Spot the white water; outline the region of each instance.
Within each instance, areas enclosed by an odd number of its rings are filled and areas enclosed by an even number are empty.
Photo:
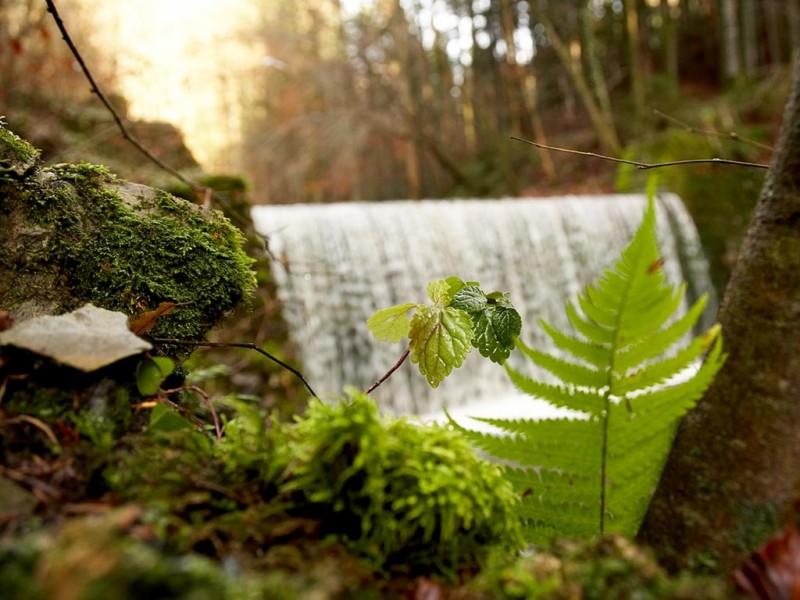
[[[290,334],[300,347],[303,374],[322,397],[340,396],[344,385],[364,389],[389,370],[405,350],[405,344],[376,343],[366,329],[366,321],[376,310],[405,302],[428,302],[424,288],[430,280],[454,275],[462,279],[479,281],[485,291],[506,291],[523,318],[522,340],[539,348],[552,348],[536,322],[539,317],[558,327],[569,328],[563,305],[612,264],[641,221],[646,201],[642,195],[611,195],[607,196],[522,199],[434,201],[404,201],[318,205],[278,205],[254,207],[253,216],[257,229],[269,238],[270,250],[285,263],[272,265]],[[372,394],[386,411],[405,414],[436,414],[444,404],[457,414],[504,416],[545,416],[546,406],[518,394],[506,377],[505,370],[472,351],[461,369],[457,369],[435,390],[431,390],[410,359]],[[670,282],[685,280],[689,283],[689,301],[712,289],[696,230],[679,198],[670,194],[659,197],[657,220],[665,273]],[[513,352],[510,364],[535,375],[532,365]]]

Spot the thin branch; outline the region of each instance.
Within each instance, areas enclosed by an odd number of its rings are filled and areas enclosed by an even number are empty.
[[[57,438],[49,426],[38,418],[23,414],[16,417],[5,419],[0,421],[0,425],[10,425],[25,422],[41,430],[55,447],[60,451],[61,450],[61,446]]]
[[[392,375],[404,362],[409,355],[410,351],[411,350],[407,349],[406,350],[397,362],[393,365],[391,369],[378,380],[369,387],[364,393],[368,395],[376,389]]]
[[[94,94],[96,94],[111,115],[123,136],[127,140],[146,157],[160,168],[194,190],[198,197],[208,197],[210,188],[195,182],[187,178],[178,171],[153,154],[129,131],[119,114],[106,96],[99,87],[66,29],[53,0],[45,0],[48,11],[52,16],[65,42],[78,63]],[[230,204],[217,194],[211,192],[210,196],[222,207],[228,208],[226,216],[244,230],[249,227],[249,223],[238,217],[235,211],[231,210]]]
[[[156,343],[196,347],[225,348],[244,348],[254,350],[258,352],[277,364],[293,373],[304,385],[311,395],[315,398],[319,399],[317,395],[303,376],[299,371],[282,361],[253,343],[213,342],[174,339],[170,338],[149,338]]]
[[[201,188],[186,178],[176,170],[151,153],[127,128],[111,103],[100,89],[67,31],[53,1],[54,0],[46,0],[47,10],[51,13],[63,39],[69,48],[79,65],[91,88],[111,114],[124,137],[151,161],[187,185],[195,189]]]
[[[765,151],[774,152],[774,148],[770,146],[751,139],[739,136],[736,132],[730,130],[727,134],[712,130],[697,129],[686,123],[657,109],[653,109],[653,114],[658,117],[663,119],[681,128],[690,133],[695,133],[703,135],[729,139],[740,142]]]
[[[190,385],[166,390],[161,390],[161,394],[167,395],[187,391],[193,391],[202,397],[208,406],[212,416],[214,424],[216,436],[218,441],[222,439],[222,432],[218,416],[211,400],[206,392],[197,386]]]
[[[523,139],[515,136],[511,136],[512,140],[520,141],[538,148],[542,148],[559,152],[592,157],[617,163],[632,165],[641,170],[692,164],[722,164],[764,169],[768,169],[771,167],[766,164],[731,160],[718,158],[704,159],[694,159],[682,160],[659,163],[646,163],[617,158],[605,155],[595,153],[550,146]]]

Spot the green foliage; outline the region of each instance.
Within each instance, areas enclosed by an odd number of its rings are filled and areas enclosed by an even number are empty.
[[[223,539],[229,551],[242,548],[268,550],[278,537],[285,541],[310,529],[339,542],[377,569],[450,574],[475,566],[492,547],[515,547],[521,542],[517,495],[504,477],[501,468],[478,458],[469,443],[450,427],[430,427],[381,416],[371,399],[358,395],[336,407],[315,401],[294,424],[269,423],[259,411],[238,402],[239,415],[227,423],[225,439],[216,444],[169,408],[154,408],[148,435],[133,439],[117,454],[106,476],[116,496],[147,506],[150,521],[173,552],[181,553],[218,544]]]
[[[520,350],[533,362],[561,380],[557,385],[537,381],[507,367],[510,376],[520,390],[557,406],[582,412],[582,418],[531,420],[479,419],[503,430],[505,436],[464,431],[473,442],[496,457],[519,465],[508,474],[525,497],[521,514],[528,520],[530,539],[542,542],[556,536],[580,538],[611,531],[632,536],[637,530],[666,459],[679,418],[699,399],[722,364],[720,327],[716,326],[678,350],[673,349],[698,320],[706,301],[703,297],[683,317],[674,318],[683,296],[683,286],[677,289],[665,283],[655,237],[655,211],[651,200],[644,221],[614,267],[578,296],[578,306],[567,304],[567,315],[577,334],[565,334],[541,320],[540,324],[561,352],[553,356],[518,343]],[[686,371],[705,356],[702,364],[691,376]]]
[[[400,568],[418,572],[438,572],[454,574],[462,569],[475,566],[490,546],[514,547],[519,541],[518,500],[509,483],[504,479],[501,468],[478,458],[466,440],[450,428],[439,426],[423,427],[405,420],[379,416],[375,403],[361,395],[355,395],[348,401],[334,407],[315,400],[305,417],[286,433],[289,443],[281,449],[286,467],[279,484],[281,491],[292,493],[293,503],[301,514],[327,516],[326,531],[345,541],[348,548],[382,568]]]
[[[137,388],[140,394],[145,397],[155,395],[163,382],[175,369],[175,362],[171,359],[167,357],[146,357],[137,364],[135,375]]]
[[[230,600],[255,599],[295,600],[311,597],[330,599],[347,596],[326,593],[326,586],[334,587],[337,582],[334,578],[323,579],[324,572],[316,564],[308,566],[309,580],[284,571],[259,573],[252,570],[242,571],[240,564],[234,570],[197,553],[177,555],[166,553],[156,546],[141,541],[129,531],[137,510],[129,505],[100,517],[73,519],[58,530],[19,538],[13,543],[0,543],[0,586],[4,600],[37,600],[70,598],[84,600],[139,600],[143,598],[180,600]]]
[[[476,282],[464,282],[454,276],[444,280],[433,280],[426,288],[433,305],[406,303],[378,311],[367,322],[368,328],[379,341],[397,342],[406,337],[410,338],[409,351],[413,362],[419,365],[420,371],[434,388],[455,369],[462,365],[471,347],[477,348],[482,355],[499,364],[503,364],[508,357],[521,328],[521,319],[509,300],[500,292],[484,293]],[[409,311],[415,311],[409,320]]]
[[[492,598],[500,600],[569,600],[576,598],[591,600],[629,600],[633,598],[644,600],[669,599],[720,600],[733,597],[731,586],[713,578],[682,573],[672,577],[668,576],[649,553],[620,536],[606,536],[588,542],[560,541],[547,550],[511,560],[507,558],[496,562],[479,577],[474,587],[489,592]]]

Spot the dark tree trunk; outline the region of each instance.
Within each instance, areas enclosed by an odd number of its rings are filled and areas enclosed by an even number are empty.
[[[640,533],[641,539],[654,547],[668,567],[677,568],[702,562],[728,572],[746,553],[775,531],[800,493],[800,65],[799,61],[774,160],[754,213],[739,260],[727,290],[719,318],[729,355],[725,366],[696,409],[687,416],[682,423],[658,489]]]

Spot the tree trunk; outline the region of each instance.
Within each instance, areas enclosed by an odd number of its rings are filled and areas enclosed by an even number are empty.
[[[737,79],[741,74],[742,66],[740,55],[740,33],[737,6],[738,4],[737,0],[720,0],[721,22],[721,43],[723,78],[725,80]]]
[[[638,129],[644,121],[645,117],[646,104],[644,78],[641,59],[639,18],[636,0],[623,0],[623,10],[625,15],[630,85],[630,89],[633,103],[635,123]]]
[[[613,115],[609,93],[602,67],[600,55],[597,49],[593,12],[588,5],[581,8],[581,22],[583,33],[583,39],[585,50],[584,54],[591,83],[601,112],[606,120],[613,120]]]
[[[662,44],[662,68],[669,78],[673,85],[677,88],[679,81],[678,38],[677,33],[676,20],[673,14],[673,9],[668,0],[661,0],[660,6],[662,22],[661,34]]]
[[[601,143],[606,152],[617,157],[622,150],[613,120],[603,113],[595,99],[583,70],[580,60],[572,56],[571,50],[560,37],[550,20],[542,15],[542,22],[546,26],[552,46],[565,69],[576,90],[577,94],[584,106]]]
[[[758,40],[757,13],[755,0],[742,0],[741,10],[742,36],[742,46],[744,62],[744,70],[748,78],[755,77],[758,66]]]
[[[787,16],[789,28],[792,53],[794,60],[800,60],[800,0],[787,0],[786,4]]]
[[[779,527],[780,521],[800,495],[800,301],[800,61],[795,65],[795,78],[775,156],[719,315],[729,356],[721,372],[696,409],[683,420],[659,486],[640,533],[641,539],[654,547],[667,566],[673,568],[696,564],[698,560],[729,572],[745,555]]]
[[[549,145],[548,141],[538,106],[537,77],[530,72],[525,78],[523,86],[525,103],[527,112],[530,118],[535,140],[538,144]],[[557,172],[550,151],[546,148],[539,148],[542,165],[542,169],[548,182],[553,184],[557,179]]]
[[[767,37],[767,46],[769,50],[769,64],[779,64],[783,63],[783,53],[781,35],[781,6],[777,0],[773,0],[765,4],[763,12],[765,21]]]

